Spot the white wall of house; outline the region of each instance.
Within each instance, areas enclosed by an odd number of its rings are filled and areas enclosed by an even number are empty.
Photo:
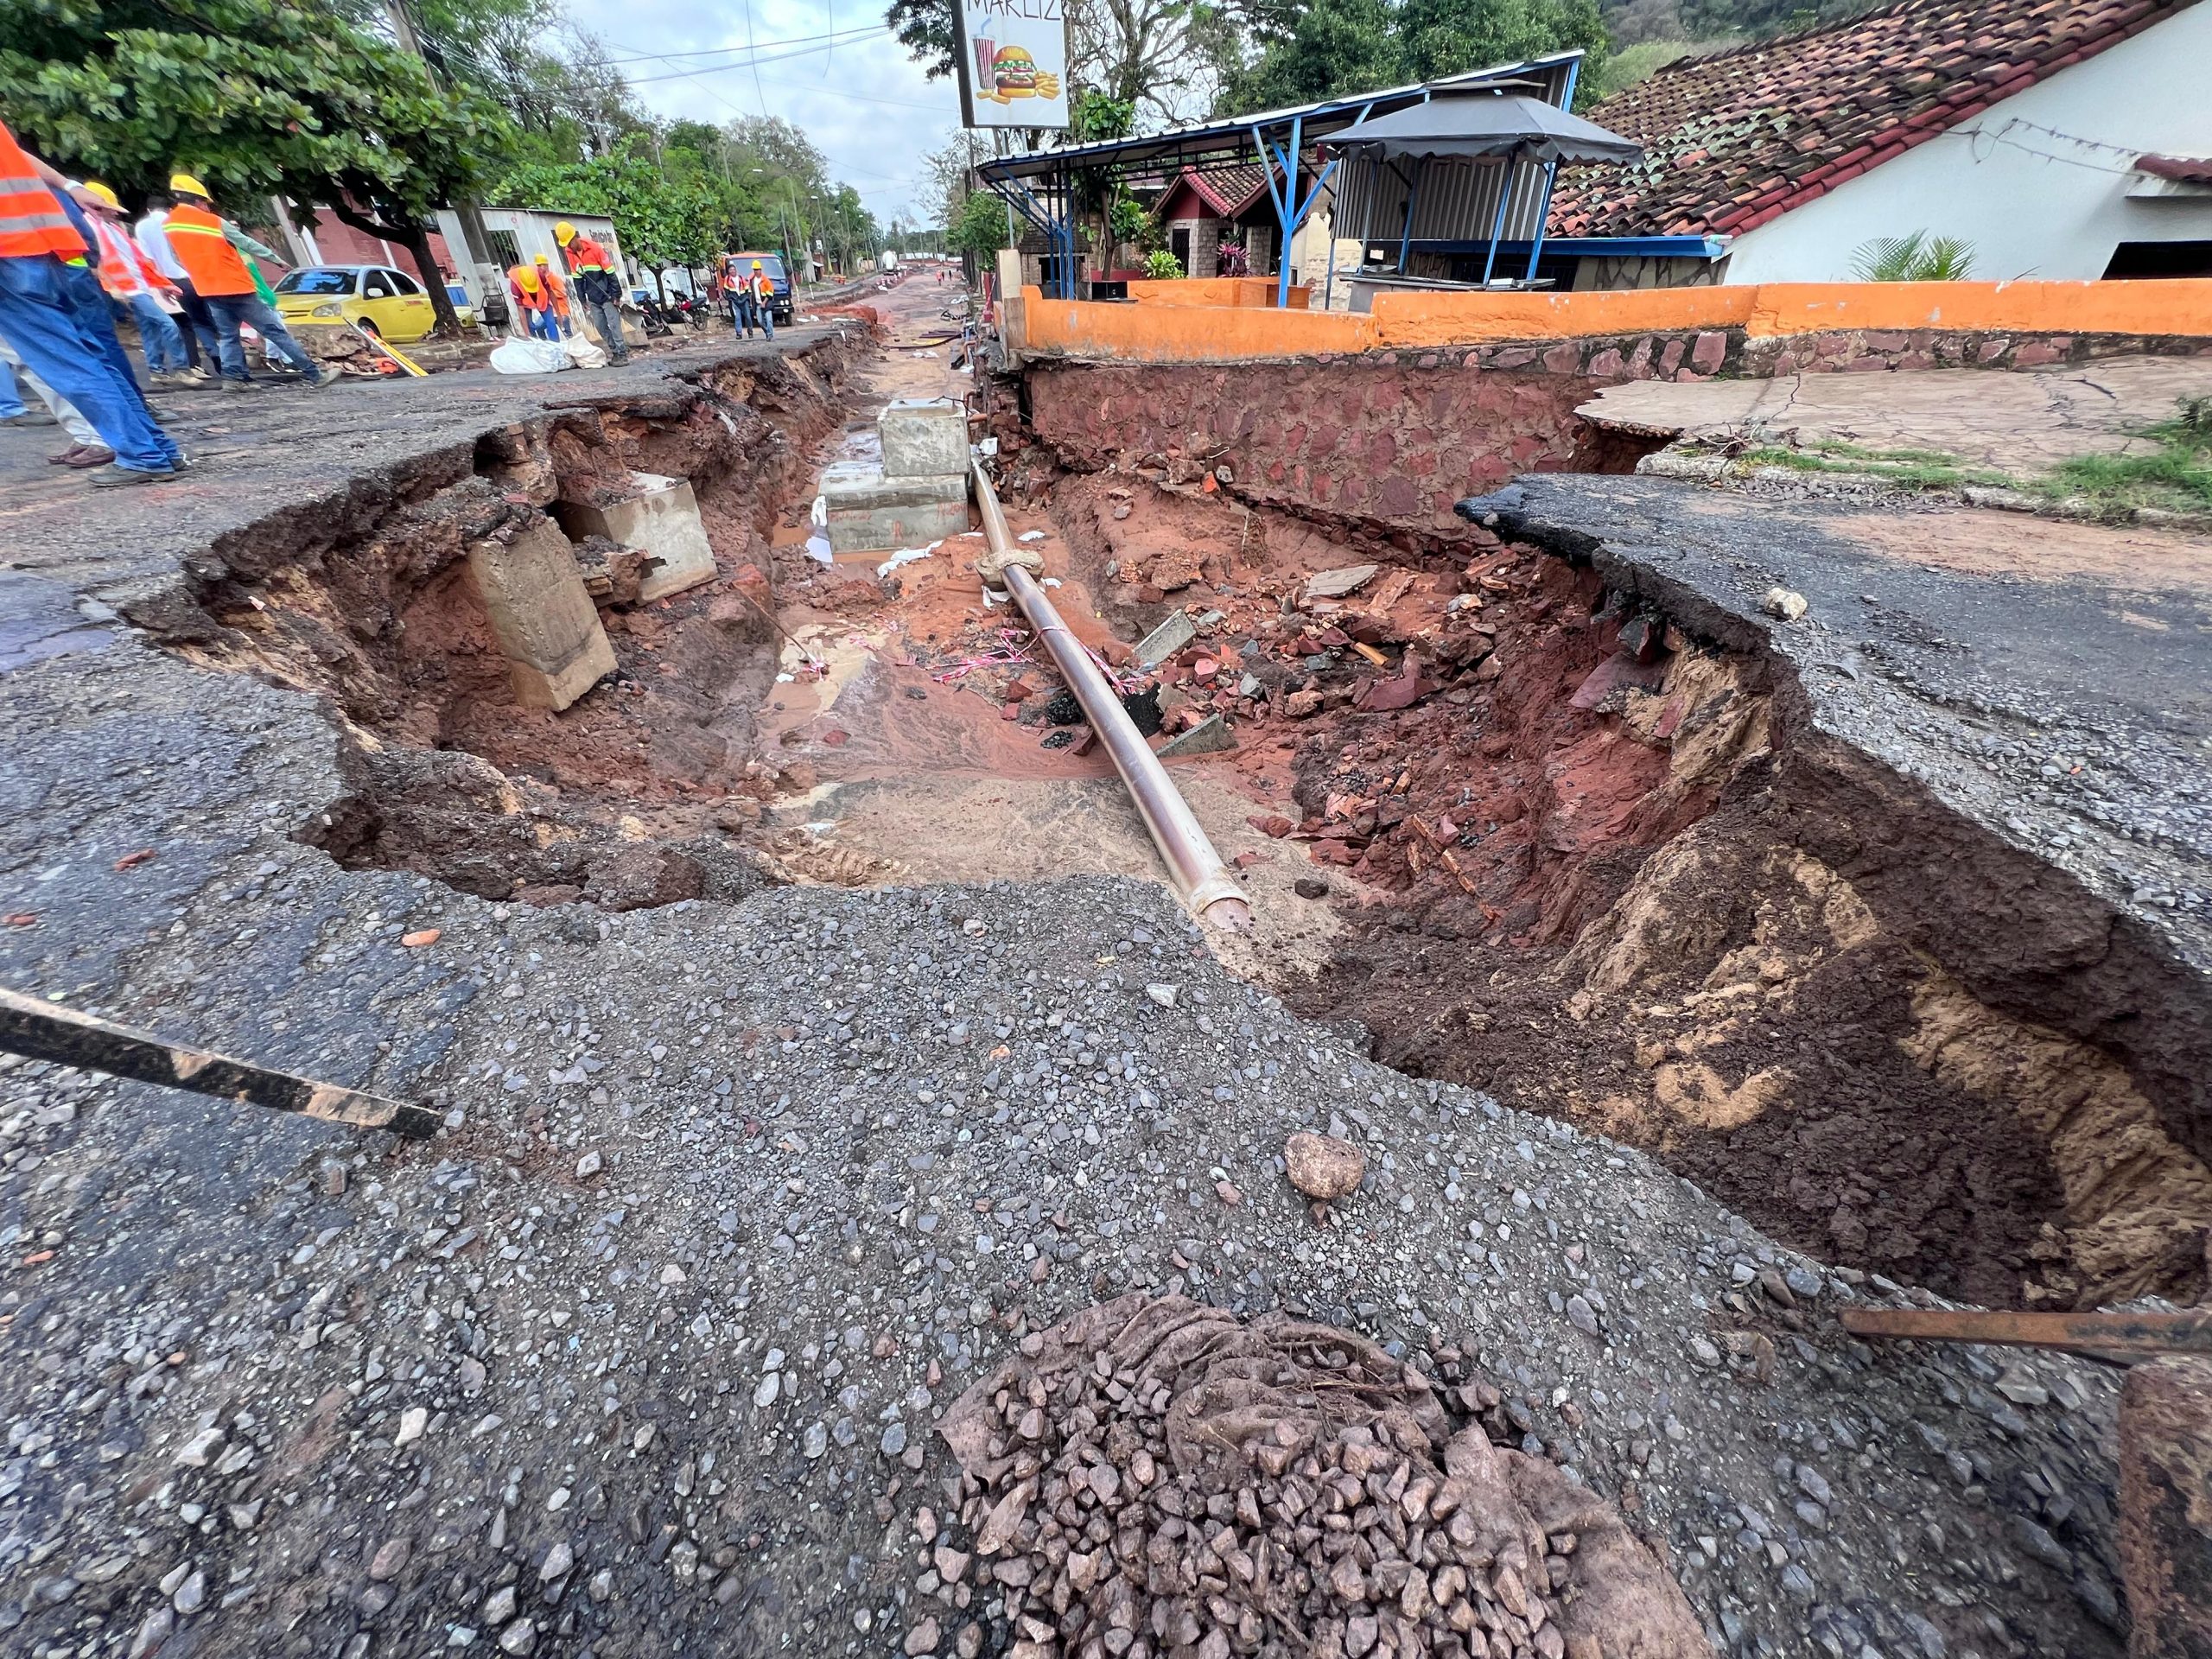
[[[2129,197],[2144,181],[2128,168],[2136,153],[2212,156],[2212,3],[2200,3],[1990,108],[1965,124],[1731,242],[1727,283],[1850,281],[1853,253],[1870,239],[1920,231],[1965,239],[1974,246],[1974,276],[1983,280],[2098,278],[2120,241],[2212,239],[2212,196]]]

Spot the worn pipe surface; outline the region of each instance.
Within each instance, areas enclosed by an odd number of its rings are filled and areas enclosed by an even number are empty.
[[[0,988],[0,1051],[356,1127],[385,1129],[409,1138],[427,1138],[441,1126],[442,1114],[416,1103],[386,1099],[340,1085],[305,1078],[222,1054],[170,1043],[156,1036],[31,996]]]
[[[1988,1345],[2028,1346],[2135,1359],[2178,1353],[2212,1354],[2212,1309],[2196,1308],[2170,1312],[2025,1312],[1999,1310],[1851,1307],[1840,1312],[1843,1328],[1857,1336],[1961,1342]]]
[[[1016,548],[995,492],[979,464],[971,467],[983,532],[1009,592],[1039,638],[1122,779],[1185,904],[1205,922],[1232,931],[1248,931],[1253,921],[1248,901],[1160,763],[1132,721],[1117,695],[1065,622],[1030,571],[1013,561]]]

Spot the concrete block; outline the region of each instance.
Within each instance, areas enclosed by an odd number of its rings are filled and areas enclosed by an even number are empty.
[[[970,461],[964,405],[956,400],[940,399],[896,399],[884,409],[877,422],[882,456],[882,470],[887,478],[938,477],[966,473]]]
[[[577,566],[572,545],[552,519],[542,518],[507,543],[488,540],[472,543],[468,555],[470,568],[499,648],[510,663],[511,680],[518,702],[527,708],[565,709],[616,667],[616,660]]]
[[[1208,716],[1198,725],[1172,740],[1156,752],[1161,759],[1231,750],[1236,747],[1235,737],[1222,715],[1216,714]]]
[[[865,462],[839,462],[824,470],[822,483],[830,544],[836,552],[877,551],[925,544],[968,530],[968,480],[965,473],[937,476],[887,478],[880,468]]]
[[[1172,614],[1135,646],[1135,656],[1139,664],[1146,670],[1154,669],[1196,639],[1196,629],[1190,618],[1180,611]]]
[[[637,493],[630,499],[602,506],[562,503],[556,508],[562,526],[572,541],[594,534],[651,554],[661,563],[645,578],[639,594],[640,602],[647,602],[707,582],[718,573],[714,556],[690,480],[644,473],[631,474]]]

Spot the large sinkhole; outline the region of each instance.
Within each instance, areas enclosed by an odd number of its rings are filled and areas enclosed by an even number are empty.
[[[1224,715],[1236,747],[1177,767],[1186,797],[1250,885],[1262,929],[1230,961],[1314,1019],[1359,1020],[1388,1064],[1474,1085],[1649,1151],[1781,1239],[1815,1255],[1992,1304],[2064,1305],[2202,1289],[2212,1176],[2161,1127],[2173,1065],[2152,1028],[2132,1048],[2097,1046],[2071,1024],[2077,984],[2010,982],[1946,956],[1939,919],[1952,899],[1839,858],[1816,826],[1849,820],[1898,845],[1940,846],[1957,891],[2003,879],[2001,850],[1885,771],[1813,732],[1787,663],[1700,633],[1650,601],[1610,590],[1575,547],[1508,541],[1370,487],[1346,504],[1340,478],[1240,477],[1175,382],[1146,410],[1135,377],[1056,365],[996,413],[1008,507],[1045,554],[1073,624],[1109,662],[1156,687],[1172,734]],[[817,567],[795,549],[825,446],[854,415],[853,346],[710,374],[695,396],[573,410],[491,435],[303,550],[297,528],[233,550],[200,597],[221,627],[179,648],[214,665],[267,674],[327,698],[340,728],[346,791],[301,832],[343,864],[411,869],[487,899],[627,909],[687,899],[738,899],[766,881],[1031,878],[1089,868],[1148,874],[1150,855],[1102,761],[1049,715],[1053,686],[1004,610],[985,607],[956,538],[895,569]],[[563,712],[522,706],[468,563],[472,544],[555,524],[578,550],[615,668]],[[639,476],[688,482],[715,579],[657,599],[591,512],[637,494]],[[1523,397],[1480,467],[1619,469],[1633,464]],[[846,694],[836,704],[780,680],[797,634]],[[1132,647],[1178,617],[1190,627],[1147,672]],[[1382,478],[1403,458],[1368,445],[1353,465]],[[1031,423],[1040,396],[1060,410],[1057,438]]]

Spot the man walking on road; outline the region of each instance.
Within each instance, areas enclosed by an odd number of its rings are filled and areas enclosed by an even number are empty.
[[[748,324],[756,319],[766,339],[772,342],[774,325],[773,310],[774,292],[772,281],[766,275],[762,261],[753,260],[745,281],[745,292],[747,302]]]
[[[136,322],[151,382],[156,385],[189,385],[195,384],[183,372],[188,360],[181,334],[158,296],[174,292],[173,286],[123,227],[121,206],[113,191],[103,183],[87,181],[83,188],[99,204],[90,219],[98,243],[99,283],[118,317],[127,315]]]
[[[0,334],[55,394],[80,409],[116,459],[91,475],[95,486],[135,485],[170,478],[185,464],[181,452],[153,419],[119,355],[81,321],[79,299],[72,290],[70,261],[98,296],[98,288],[84,264],[91,245],[65,210],[59,193],[80,194],[59,172],[26,154],[4,124],[0,124]]]
[[[178,325],[189,372],[196,378],[212,378],[219,369],[219,337],[211,314],[194,289],[183,267],[177,261],[166,237],[166,219],[173,206],[170,197],[157,194],[148,196],[147,211],[134,226],[133,238],[168,282],[176,289],[183,319]]]
[[[629,353],[620,315],[621,283],[610,255],[593,238],[580,234],[574,224],[563,220],[555,226],[556,240],[563,249],[578,298],[582,302],[588,319],[600,335],[613,365],[627,363]]]
[[[229,392],[256,390],[248,370],[240,328],[248,325],[262,336],[269,349],[299,372],[310,388],[321,389],[339,377],[334,371],[325,374],[289,331],[275,308],[259,296],[254,272],[226,234],[226,222],[213,212],[207,188],[193,175],[180,174],[171,177],[170,188],[177,200],[163,227],[171,250],[208,309],[218,329],[223,388]]]

